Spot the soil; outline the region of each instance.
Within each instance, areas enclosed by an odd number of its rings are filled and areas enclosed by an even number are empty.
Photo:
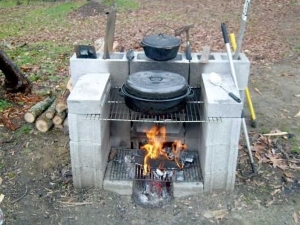
[[[6,219],[6,224],[122,224],[159,224],[163,225],[200,224],[225,224],[229,225],[266,224],[299,224],[300,218],[300,119],[294,116],[300,111],[300,64],[299,39],[300,35],[299,14],[299,1],[265,1],[265,10],[259,10],[259,3],[253,4],[251,13],[255,14],[255,19],[249,21],[248,33],[257,32],[258,39],[245,37],[245,52],[251,60],[251,72],[249,80],[249,87],[257,119],[257,128],[251,127],[251,117],[246,103],[245,114],[254,154],[257,172],[254,176],[247,178],[242,177],[240,172],[250,171],[247,154],[242,146],[239,155],[235,189],[232,193],[221,192],[207,193],[176,199],[161,208],[145,208],[135,204],[129,196],[122,196],[108,191],[91,189],[81,190],[74,189],[72,182],[68,135],[64,135],[61,130],[52,129],[46,133],[41,133],[34,129],[10,131],[2,125],[0,140],[0,194],[6,195],[0,205]],[[201,18],[214,19],[215,8],[219,1],[213,0],[202,4]],[[229,11],[230,7],[220,3],[225,19],[233,24],[237,17],[231,18],[229,12],[240,12],[242,4],[235,6],[235,1],[227,1],[233,9]],[[95,11],[95,3],[89,3],[69,16],[89,18]],[[166,1],[143,1],[141,10],[144,14],[146,10],[165,7]],[[195,1],[173,1],[179,4],[176,8],[180,7],[193,15],[197,9]],[[286,131],[290,135],[266,139],[260,134],[275,131]],[[262,17],[266,19],[273,18],[278,6],[280,10],[275,28],[268,25],[265,20],[258,21]],[[268,42],[272,36],[263,30],[271,31],[278,30],[278,39],[273,39],[272,45]],[[116,37],[128,48],[133,43],[123,41],[130,36],[124,34]],[[278,155],[280,161],[274,161],[264,156],[271,152]],[[128,14],[132,16],[141,13],[133,11],[121,12],[120,17]],[[223,45],[213,42],[212,50],[224,49]],[[193,51],[201,51],[202,42],[194,45]],[[288,162],[283,168],[282,161]],[[184,22],[197,21],[185,19]],[[242,136],[241,146],[245,143]]]

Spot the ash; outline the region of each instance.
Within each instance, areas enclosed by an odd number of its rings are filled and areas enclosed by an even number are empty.
[[[170,202],[172,198],[172,182],[170,181],[158,180],[148,180],[144,179],[146,180],[135,180],[133,192],[133,200],[138,204],[144,207],[154,208],[159,207],[161,207],[166,204]]]

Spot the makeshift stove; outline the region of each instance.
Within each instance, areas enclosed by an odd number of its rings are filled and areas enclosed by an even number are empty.
[[[201,53],[192,53],[192,60],[188,61],[183,54],[178,54],[174,59],[167,61],[155,61],[147,58],[143,52],[134,52],[134,59],[129,63],[126,58],[126,53],[113,53],[109,59],[103,60],[101,54],[95,59],[79,59],[74,55],[70,60],[72,81],[74,88],[68,99],[70,144],[71,158],[74,186],[78,188],[91,187],[102,188],[122,194],[131,195],[138,202],[147,206],[159,206],[169,201],[172,197],[178,197],[216,190],[233,190],[236,170],[241,121],[241,114],[244,104],[235,102],[222,88],[213,85],[209,80],[209,73],[214,72],[219,73],[223,80],[222,86],[239,97],[247,86],[250,66],[250,62],[244,54],[240,54],[240,58],[234,61],[236,72],[238,79],[239,91],[235,89],[234,83],[230,73],[230,67],[226,53],[212,53],[207,64],[200,63]],[[146,115],[129,109],[118,93],[119,89],[126,80],[129,74],[152,69],[168,71],[179,74],[186,78],[194,92],[194,96],[188,99],[186,107],[177,113],[157,115]],[[156,133],[155,137],[148,134]],[[157,150],[154,157],[153,149]]]

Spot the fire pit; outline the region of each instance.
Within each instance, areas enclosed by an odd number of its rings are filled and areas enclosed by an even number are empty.
[[[209,80],[209,75],[212,71],[221,75],[223,88],[240,96],[231,77],[229,64],[225,53],[212,53],[207,64],[200,64],[201,54],[192,52],[192,61],[187,60],[184,54],[179,54],[172,60],[161,62],[148,59],[143,52],[134,52],[135,57],[130,64],[130,74],[147,70],[162,70],[177,73],[184,77],[194,92],[194,96],[188,99],[185,107],[178,111],[165,114],[145,114],[132,110],[126,106],[124,100],[118,93],[119,88],[126,82],[128,75],[128,64],[125,53],[113,53],[109,59],[103,60],[100,54],[96,59],[79,59],[74,55],[70,60],[72,81],[74,88],[68,99],[70,144],[73,179],[76,188],[91,187],[102,188],[122,194],[131,195],[136,202],[147,207],[157,207],[165,204],[173,197],[177,197],[216,190],[233,190],[234,186],[238,151],[238,144],[240,132],[242,104],[235,101],[222,89],[212,84]],[[247,86],[250,64],[245,55],[241,54],[239,59],[235,63],[239,87],[241,94]]]

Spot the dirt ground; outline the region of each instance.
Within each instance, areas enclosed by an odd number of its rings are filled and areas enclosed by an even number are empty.
[[[300,54],[299,50],[300,24],[299,26],[300,6],[298,1],[266,1],[265,10],[255,10],[259,8],[259,3],[251,5],[254,19],[249,21],[247,33],[256,32],[258,34],[245,39],[245,52],[251,61],[251,72],[249,80],[249,88],[257,118],[257,128],[250,127],[251,119],[247,104],[244,108],[258,173],[251,178],[243,179],[239,172],[249,170],[247,153],[241,148],[239,155],[235,190],[231,193],[219,192],[209,193],[176,199],[161,208],[147,209],[135,204],[129,196],[123,196],[107,191],[90,189],[77,191],[72,185],[69,149],[69,137],[58,130],[53,129],[46,133],[40,133],[34,129],[11,131],[0,125],[0,194],[6,195],[0,205],[6,220],[6,224],[60,224],[64,225],[77,224],[159,224],[163,225],[204,224],[248,225],[253,224],[300,224],[300,118],[295,116],[300,110]],[[222,18],[231,23],[240,17],[230,17],[230,12],[239,15],[241,11],[242,1],[230,11],[228,6],[220,3],[224,18],[217,17],[212,4],[220,1],[207,1],[203,6],[201,12],[201,21],[210,18],[219,23]],[[121,12],[120,17],[127,15],[134,16],[156,7],[163,8],[167,1],[144,1],[140,11]],[[195,14],[197,2],[173,1],[181,6],[184,13]],[[260,134],[270,132],[275,129],[287,132],[291,135],[266,138]],[[280,7],[278,18],[274,18],[275,28],[266,26],[266,21],[274,16],[275,7]],[[123,32],[123,36],[118,34],[116,39],[128,46],[133,43],[123,40],[131,36]],[[73,13],[84,20],[90,15],[85,7],[84,11]],[[224,49],[223,45],[212,40],[212,50]],[[194,44],[193,51],[201,51],[202,42]],[[184,19],[184,22],[196,22],[197,18]],[[234,1],[228,1],[231,7],[235,5]],[[241,134],[241,147],[245,142]],[[278,31],[274,36],[268,32]],[[274,157],[265,157],[272,152]],[[116,26],[123,25],[121,20]],[[132,39],[139,39],[138,35]],[[200,29],[205,29],[205,25]]]

